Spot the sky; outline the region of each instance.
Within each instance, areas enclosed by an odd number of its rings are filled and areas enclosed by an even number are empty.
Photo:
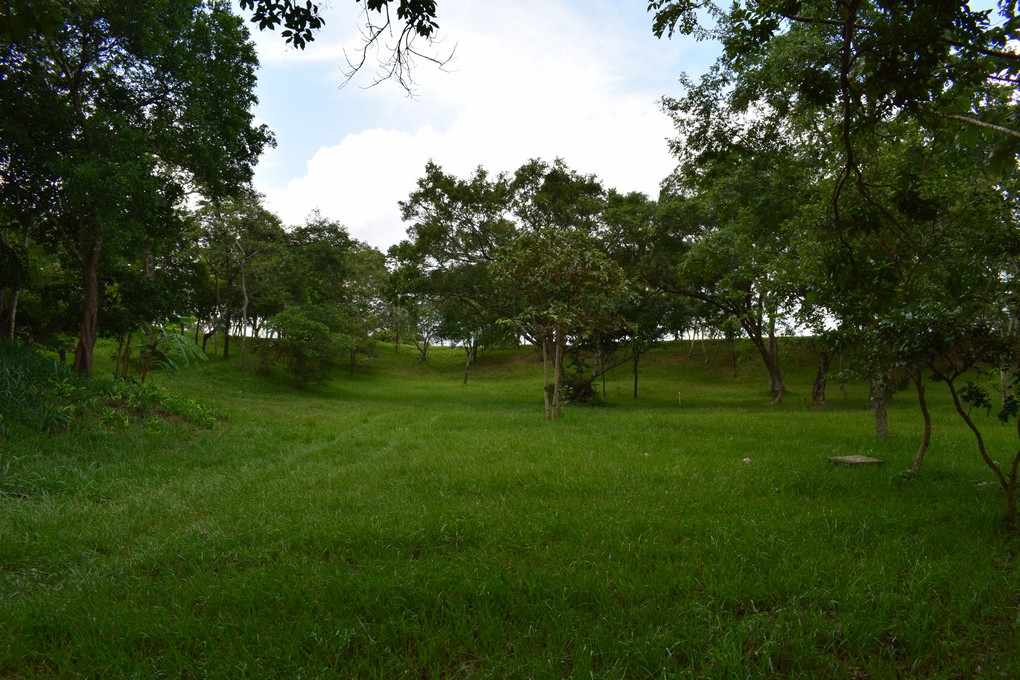
[[[441,0],[438,55],[455,50],[454,60],[443,70],[421,64],[416,73],[414,97],[410,97],[394,82],[366,88],[373,79],[372,68],[344,87],[344,50],[358,47],[358,6],[351,0],[329,0],[320,3],[327,24],[304,52],[286,46],[278,34],[253,32],[261,61],[256,118],[274,129],[278,146],[264,154],[256,170],[255,187],[266,195],[267,205],[288,224],[301,223],[314,209],[345,224],[356,238],[384,249],[405,237],[397,202],[409,196],[429,159],[462,176],[481,164],[492,172],[511,171],[531,158],[561,158],[578,171],[600,175],[608,187],[657,195],[659,183],[674,168],[666,143],[673,130],[659,103],[662,96],[678,93],[677,79],[681,73],[699,74],[714,61],[718,46],[685,38],[658,40],[652,35],[646,0]]]

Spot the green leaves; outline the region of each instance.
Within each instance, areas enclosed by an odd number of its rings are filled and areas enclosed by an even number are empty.
[[[325,21],[319,14],[319,7],[308,0],[303,4],[298,0],[240,0],[241,10],[253,10],[252,22],[258,24],[260,30],[273,30],[282,24],[285,28],[280,34],[286,42],[299,49],[304,49],[307,43],[315,39],[315,32],[325,26]]]
[[[211,409],[192,399],[172,394],[151,384],[144,385],[130,380],[88,380],[72,375],[67,368],[23,345],[0,343],[0,411],[13,423],[53,434],[64,432],[84,421],[97,421],[104,426],[123,426],[133,418],[177,416],[195,425],[211,427],[217,417]]]
[[[336,311],[326,306],[291,306],[268,320],[268,328],[278,336],[270,351],[285,361],[292,374],[300,385],[323,380],[342,353],[350,346],[351,338],[338,332],[342,321]]]

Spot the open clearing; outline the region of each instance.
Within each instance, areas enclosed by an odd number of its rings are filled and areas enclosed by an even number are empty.
[[[108,677],[489,677],[729,677],[770,674],[805,677],[1020,677],[1020,544],[1000,529],[1001,496],[939,385],[931,388],[935,422],[933,447],[920,478],[902,477],[916,446],[921,423],[909,391],[898,395],[891,408],[892,437],[875,441],[862,387],[831,384],[827,409],[807,407],[811,357],[788,357],[791,393],[783,407],[768,407],[764,376],[748,345],[735,378],[718,346],[707,366],[700,351],[672,344],[652,352],[642,366],[641,399],[630,399],[630,375],[623,369],[608,384],[609,406],[569,408],[559,423],[542,420],[540,365],[527,350],[484,353],[467,387],[461,384],[462,351],[439,348],[425,367],[415,363],[413,350],[382,347],[370,365],[316,389],[300,391],[281,378],[260,377],[218,360],[155,380],[218,408],[226,419],[209,431],[164,421],[55,436],[23,434],[0,447],[0,677],[73,676]],[[828,458],[851,453],[881,457],[883,466],[835,467]],[[987,423],[992,445],[1004,451],[1011,432]]]

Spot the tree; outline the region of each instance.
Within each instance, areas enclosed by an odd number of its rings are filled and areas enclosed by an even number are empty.
[[[383,297],[387,284],[388,274],[385,256],[379,250],[358,241],[353,241],[347,257],[348,278],[345,287],[344,300],[340,301],[346,317],[345,327],[346,333],[350,338],[350,373],[354,373],[358,353],[368,355],[373,352],[376,333],[383,328],[386,311]]]
[[[511,184],[513,213],[519,234],[496,254],[493,274],[514,312],[503,319],[514,330],[531,338],[542,348],[545,413],[547,420],[561,416],[563,360],[570,338],[579,339],[619,325],[620,300],[626,293],[626,277],[621,267],[611,259],[600,237],[604,231],[605,191],[596,177],[577,174],[558,159],[552,165],[534,159],[518,169]]]
[[[1013,423],[1020,444],[1020,348],[1014,339],[1004,332],[1000,323],[1002,308],[994,303],[1002,300],[979,299],[954,310],[928,309],[929,314],[918,319],[929,339],[928,367],[935,379],[944,383],[950,393],[955,411],[973,434],[979,457],[992,472],[1005,497],[1005,523],[1008,530],[1018,531],[1017,501],[1020,490],[1020,447],[1006,453],[1005,461],[996,460],[981,431],[978,419],[971,409],[976,409],[991,413],[994,407],[998,419],[1003,425]],[[1010,381],[997,406],[984,386],[972,380],[960,383],[968,375],[989,365],[1009,365]],[[1015,316],[1016,309],[1009,312]]]
[[[342,322],[336,310],[326,305],[296,305],[287,308],[270,319],[268,323],[271,330],[278,335],[271,351],[284,361],[300,387],[324,379],[339,356],[345,355],[350,345],[350,338],[339,332]]]
[[[563,361],[569,337],[590,336],[594,330],[616,324],[619,298],[625,294],[625,278],[622,269],[610,259],[598,242],[584,230],[547,227],[523,233],[501,253],[496,265],[497,276],[507,293],[515,298],[517,314],[508,320],[515,327],[537,339],[542,349],[543,364],[545,417],[556,420],[561,414],[562,397],[561,392]]]
[[[638,398],[639,365],[641,357],[670,330],[686,326],[690,323],[689,310],[682,301],[663,293],[654,283],[659,251],[657,245],[658,204],[641,193],[620,194],[612,189],[607,195],[603,217],[605,225],[601,238],[609,255],[623,270],[628,282],[628,292],[619,298],[618,328],[600,328],[588,342],[575,347],[574,362],[583,365],[582,351],[587,343],[597,362],[582,384],[575,387],[575,392],[591,392],[591,382],[602,377],[605,399],[605,373],[626,363],[632,364],[633,398]]]
[[[200,238],[207,267],[215,278],[216,312],[213,327],[220,326],[224,334],[223,354],[226,359],[229,355],[232,320],[239,320],[241,348],[244,354],[244,338],[253,330],[249,314],[253,298],[258,298],[263,291],[274,286],[274,273],[259,266],[261,260],[276,263],[278,251],[284,243],[286,236],[279,219],[262,206],[262,196],[250,189],[245,189],[235,196],[225,199],[204,202],[196,214],[202,229]]]
[[[834,124],[832,141],[842,152],[842,168],[834,188],[833,203],[838,205],[840,191],[850,183],[859,182],[858,164],[868,156],[860,141],[873,133],[875,124],[904,114],[932,130],[964,125],[994,131],[1015,150],[1020,134],[1016,126],[1018,102],[1010,94],[1020,79],[1020,54],[1007,46],[1020,35],[1017,2],[1000,0],[997,11],[972,9],[966,2],[881,2],[877,0],[750,0],[725,10],[704,0],[650,0],[649,9],[654,12],[653,32],[660,37],[677,33],[719,38],[724,50],[721,60],[738,76],[731,94],[747,108],[762,101],[795,117],[823,109],[832,111]],[[708,6],[714,25],[707,27],[699,13]]]
[[[760,354],[769,376],[769,389],[774,403],[782,402],[786,389],[778,353],[777,326],[797,302],[798,283],[795,278],[798,237],[794,230],[801,200],[811,196],[810,166],[785,143],[778,132],[752,123],[744,127],[712,113],[713,125],[729,127],[727,133],[698,153],[685,149],[661,205],[658,240],[661,254],[657,282],[662,290],[702,302],[720,327],[735,320]],[[686,115],[699,105],[700,92],[685,101],[672,104],[682,132],[688,132]],[[789,186],[803,187],[801,195],[791,194]]]
[[[512,193],[511,178],[505,175],[492,177],[481,167],[466,181],[448,174],[434,163],[428,163],[416,189],[401,206],[404,220],[409,223],[407,239],[390,249],[390,258],[394,265],[394,279],[404,296],[428,296],[441,318],[440,334],[461,343],[465,351],[465,384],[483,338],[497,337],[496,324],[499,319],[511,315],[506,299],[493,280],[492,267],[496,252],[513,238],[518,228],[511,215]]]
[[[81,264],[82,300],[75,368],[85,375],[91,371],[101,293],[99,276],[105,259],[121,250],[144,250],[149,225],[166,225],[187,192],[201,190],[212,196],[225,194],[250,177],[253,163],[271,138],[266,128],[253,125],[256,56],[240,19],[232,15],[228,2],[152,0],[133,4],[103,0],[65,3],[17,0],[2,11],[3,50],[0,56],[0,106],[5,112],[4,128],[0,132],[1,157],[18,161],[3,164],[5,174],[27,168],[33,178],[23,183],[35,187],[56,186],[54,214],[48,215],[44,238],[63,248]],[[32,148],[46,149],[44,160]]]
[[[351,252],[360,246],[351,238],[349,232],[341,223],[326,218],[316,211],[312,213],[303,225],[288,231],[285,250],[277,275],[281,285],[286,289],[291,304],[325,304],[336,305],[346,299],[346,290],[351,274]]]
[[[211,236],[205,251],[214,271],[223,281],[221,300],[240,301],[224,305],[228,316],[248,299],[233,282],[244,283],[245,261],[251,266],[249,282],[254,282],[251,299],[259,316],[244,321],[241,329],[263,324],[272,336],[259,344],[264,363],[274,356],[283,360],[301,385],[324,378],[343,356],[353,374],[359,354],[370,354],[378,331],[383,327],[384,299],[389,277],[382,252],[351,238],[345,226],[314,212],[304,224],[284,233],[276,217],[266,212],[255,202],[222,204],[230,210],[212,208]]]
[[[414,332],[413,339],[418,352],[418,363],[427,363],[431,347],[440,336],[443,320],[440,312],[433,300],[424,296],[418,296],[410,299],[408,308],[412,325]]]
[[[0,269],[4,272],[0,279],[0,341],[13,341],[16,333],[18,304],[22,292],[29,284],[33,269],[28,250],[34,233],[51,218],[57,195],[58,182],[46,165],[49,155],[53,150],[52,142],[46,145],[33,145],[30,140],[18,139],[27,131],[0,122],[0,166],[3,170],[3,180],[0,184]],[[3,89],[0,83],[0,92],[7,96]]]
[[[985,136],[995,133],[972,129],[971,134],[931,137],[909,120],[889,122],[884,129],[885,142],[867,165],[867,181],[876,187],[870,198],[844,203],[845,215],[853,215],[859,227],[851,231],[832,228],[825,206],[815,206],[813,247],[799,259],[808,304],[839,325],[828,334],[853,361],[858,374],[873,381],[872,404],[880,437],[887,429],[885,405],[894,382],[913,382],[923,423],[922,438],[911,469],[919,472],[929,445],[932,426],[924,383],[931,348],[940,344],[928,328],[957,327],[967,308],[975,318],[988,313],[971,307],[969,301],[1001,299],[1000,289],[1017,254],[1015,176],[1003,170]],[[933,316],[938,310],[947,315],[943,321]]]

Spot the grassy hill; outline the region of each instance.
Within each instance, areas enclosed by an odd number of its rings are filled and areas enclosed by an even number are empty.
[[[542,420],[540,363],[530,350],[485,352],[465,387],[460,349],[436,349],[427,365],[416,363],[413,348],[382,347],[369,364],[313,389],[299,390],[282,376],[260,376],[219,360],[153,378],[169,391],[197,398],[224,416],[209,430],[166,418],[52,435],[16,431],[0,450],[0,677],[692,677],[1020,677],[1020,544],[999,527],[1002,499],[939,386],[931,387],[936,435],[921,477],[903,478],[917,444],[921,422],[910,393],[896,395],[888,441],[875,440],[862,385],[832,383],[826,409],[806,405],[815,363],[805,342],[786,341],[790,395],[782,407],[769,406],[764,372],[749,346],[741,346],[735,376],[723,344],[671,345],[655,350],[641,365],[641,398],[632,400],[629,366],[607,381],[607,406],[569,408],[559,423]],[[835,468],[829,455],[867,453],[887,460],[881,468]],[[994,448],[1008,452],[1016,436],[980,414]]]

